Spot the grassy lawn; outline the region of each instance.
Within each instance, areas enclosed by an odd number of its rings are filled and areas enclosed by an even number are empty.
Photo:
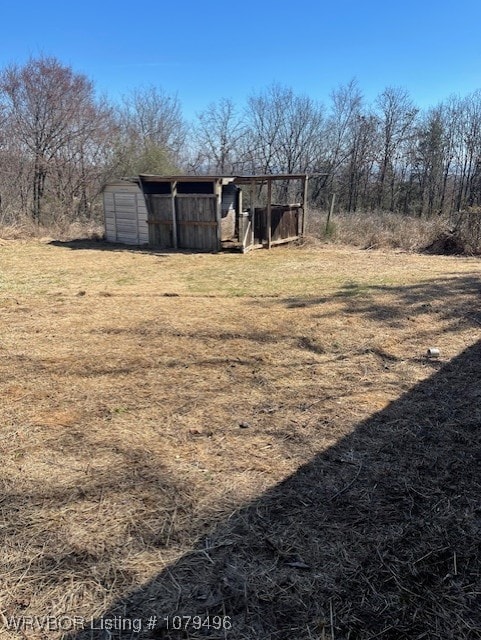
[[[6,638],[53,638],[85,636],[25,627],[14,632],[9,619],[33,616],[77,616],[89,622],[123,610],[123,616],[160,617],[140,638],[325,638],[331,640],[381,638],[480,638],[479,589],[465,572],[471,553],[451,538],[467,528],[459,523],[468,506],[453,494],[446,508],[443,485],[436,488],[432,468],[426,483],[419,466],[411,478],[408,461],[425,455],[426,442],[413,443],[411,430],[432,414],[442,435],[467,423],[452,408],[450,362],[478,343],[481,326],[479,260],[340,248],[280,248],[243,255],[151,253],[101,244],[5,241],[0,245],[1,535],[0,605]],[[396,495],[423,495],[426,512],[418,515],[389,496],[374,510],[373,496],[394,464],[383,459],[386,470],[377,469],[391,435],[399,451],[404,482]],[[233,629],[170,629],[162,619],[179,611],[187,615],[227,615]],[[449,563],[449,594],[427,581],[423,597],[413,587],[426,554],[437,562],[424,570],[438,575],[442,548]],[[323,505],[310,504],[293,485],[304,467],[309,473],[316,459],[326,465],[315,475]],[[466,378],[459,386],[470,390],[476,365],[455,359]],[[479,406],[469,393],[461,404],[471,418],[479,419]],[[410,522],[419,518],[419,529],[410,547],[403,537]],[[359,435],[379,424],[384,428],[382,440]],[[465,483],[462,467],[452,479],[460,496]],[[395,539],[417,556],[396,555]],[[427,359],[428,347],[439,347],[440,358]],[[285,620],[275,608],[296,614]],[[372,530],[377,517],[382,535]],[[410,609],[406,621],[397,611]],[[441,520],[439,508],[453,520]],[[433,469],[445,468],[440,457]]]

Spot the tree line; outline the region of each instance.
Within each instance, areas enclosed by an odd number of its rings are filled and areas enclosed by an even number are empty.
[[[111,178],[145,173],[234,174],[299,173],[320,174],[310,185],[310,200],[324,208],[331,194],[336,192],[338,205],[345,211],[388,211],[424,217],[446,214],[481,205],[481,90],[463,97],[453,96],[427,109],[419,109],[404,88],[388,87],[370,104],[365,101],[356,80],[333,89],[327,105],[275,83],[248,98],[239,106],[227,97],[210,104],[191,121],[184,119],[180,100],[156,86],[133,90],[117,104],[97,96],[92,81],[55,58],[39,56],[22,65],[13,64],[0,71],[0,223],[10,223],[26,217],[45,223],[56,220],[88,219],[96,214],[103,184]]]

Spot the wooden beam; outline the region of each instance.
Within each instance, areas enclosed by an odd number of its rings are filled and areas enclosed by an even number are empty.
[[[256,184],[255,180],[251,180],[251,208],[252,216],[251,214],[252,232],[252,243],[254,244],[256,240],[255,235],[255,214],[256,192]]]
[[[291,237],[283,238],[276,240],[272,240],[271,245],[272,246],[286,243],[293,242],[299,240],[299,236],[293,236]]]
[[[213,227],[217,227],[217,222],[215,221],[181,220],[176,223],[177,228],[184,226],[190,226]],[[158,219],[154,221],[148,221],[149,224],[154,225],[166,225],[170,226],[173,224],[171,219],[168,220]]]
[[[257,243],[259,244],[252,244],[246,247],[245,250],[241,251],[244,253],[248,253],[246,252],[256,249],[262,249],[266,248],[264,244],[261,244]]]
[[[241,240],[239,232],[240,219],[242,214],[243,202],[243,196],[242,189],[238,188],[237,189],[236,216],[236,220],[235,229],[237,233],[237,237]]]
[[[216,212],[217,234],[217,251],[220,251],[222,247],[222,212],[221,208],[222,204],[222,181],[217,179],[214,183],[214,191],[216,198]]]
[[[135,204],[136,224],[136,234],[137,244],[140,244],[140,238],[139,219],[139,215],[138,198],[138,194],[135,194]]]
[[[272,215],[272,181],[270,178],[267,183],[267,210],[266,214],[267,221],[266,219],[267,231],[267,248],[270,249],[272,245],[272,227],[271,223]]]
[[[177,193],[176,197],[178,200],[183,199],[188,199],[194,197],[197,199],[212,199],[216,197],[215,194],[203,194],[193,193],[183,194]]]
[[[262,175],[242,176],[236,176],[233,181],[238,184],[248,184],[254,181],[258,183],[265,183],[269,180],[299,180],[304,178],[307,174],[304,173],[300,174],[266,174]],[[320,175],[328,175],[326,174],[310,174],[315,176]]]
[[[306,231],[308,208],[307,202],[308,198],[308,176],[306,175],[303,182],[303,215],[301,231],[301,235],[304,236]]]
[[[177,184],[176,180],[171,183],[171,193],[172,215],[172,226],[173,244],[173,248],[176,249],[178,248],[178,238],[177,227],[176,206]]]

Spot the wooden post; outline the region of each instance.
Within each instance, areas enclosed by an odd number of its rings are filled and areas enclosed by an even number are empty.
[[[304,179],[303,190],[303,210],[302,230],[301,232],[303,237],[305,235],[307,220],[307,214],[308,210],[307,208],[308,186],[308,176],[306,175]]]
[[[271,250],[272,238],[271,218],[272,210],[272,180],[268,178],[267,185],[268,189],[267,190],[267,222],[266,220],[267,228],[267,248]]]
[[[241,237],[241,235],[239,231],[243,205],[242,198],[242,189],[238,188],[237,195],[236,210],[237,208],[236,217],[236,228],[237,236],[240,241]]]
[[[136,237],[137,245],[140,245],[140,240],[139,219],[139,213],[138,198],[138,194],[136,194],[135,197],[135,204],[136,224]]]
[[[251,183],[251,219],[252,231],[253,243],[254,245],[256,240],[255,235],[255,204],[256,200],[255,185],[255,180],[252,180]]]
[[[216,212],[217,234],[217,251],[220,251],[222,247],[222,190],[222,181],[214,181],[214,193],[216,197]]]
[[[171,182],[171,195],[172,217],[172,232],[173,248],[176,249],[178,248],[177,219],[176,218],[176,204],[177,186],[177,182]]]
[[[334,207],[336,196],[335,192],[332,195],[330,208],[328,214],[326,222],[326,229],[325,231],[326,235],[328,234],[330,221],[334,210]]]

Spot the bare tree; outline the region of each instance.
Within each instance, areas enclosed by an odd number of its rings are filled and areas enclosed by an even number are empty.
[[[405,89],[388,87],[377,97],[376,104],[379,121],[381,146],[379,162],[378,196],[377,205],[381,208],[388,208],[393,211],[396,205],[395,196],[396,174],[398,170],[402,169],[401,164],[406,157],[404,145],[412,134],[416,116],[418,112]]]
[[[183,162],[184,148],[186,136],[186,126],[182,116],[180,103],[177,96],[170,96],[161,89],[154,86],[141,89],[136,89],[124,97],[118,111],[119,135],[117,139],[117,159],[120,168],[125,174],[144,172],[159,173],[168,172]]]
[[[9,126],[18,146],[18,152],[28,158],[31,164],[32,196],[32,218],[38,222],[42,214],[42,207],[47,185],[47,180],[59,158],[66,148],[81,144],[95,134],[99,113],[94,96],[93,85],[84,75],[75,73],[71,68],[60,63],[56,58],[42,57],[35,59],[30,59],[24,66],[12,65],[3,70],[0,76],[0,99],[6,114]]]
[[[481,142],[481,90],[477,90],[460,101],[458,113],[456,133],[456,149],[457,185],[455,203],[455,208],[459,211],[468,206],[472,206],[481,202],[480,182]]]
[[[348,154],[343,172],[340,179],[340,197],[344,199],[344,205],[348,212],[356,211],[360,205],[365,208],[370,207],[369,187],[372,180],[376,154],[377,127],[376,118],[372,114],[360,112],[350,124],[350,141]]]
[[[92,212],[92,204],[99,194],[106,179],[112,175],[111,159],[112,155],[112,140],[116,129],[112,110],[105,102],[96,105],[92,115],[91,127],[85,129],[85,135],[69,141],[56,155],[53,162],[51,190],[55,190],[56,198],[61,205],[63,211],[83,217],[90,217]]]
[[[415,202],[416,198],[416,193],[410,193],[411,206],[417,206],[420,215],[431,216],[434,212],[442,213],[444,194],[446,186],[445,175],[449,168],[450,159],[449,148],[449,140],[447,135],[446,126],[442,105],[429,110],[420,117],[417,133],[416,147],[414,153],[413,173],[419,190],[418,203]]]
[[[212,103],[197,116],[197,121],[194,131],[197,153],[197,163],[202,170],[209,173],[233,174],[242,169],[243,162],[242,157],[242,144],[246,134],[245,126],[236,110],[234,103],[229,99],[222,98],[216,103]]]
[[[292,89],[278,84],[273,84],[260,94],[251,96],[248,100],[245,116],[247,131],[245,141],[245,156],[248,162],[246,168],[255,173],[305,173],[315,169],[318,163],[319,139],[322,134],[323,116],[322,106],[309,97],[295,94]],[[291,181],[275,182],[273,196],[285,201],[289,198],[298,200],[301,194],[297,192],[300,187]]]
[[[325,164],[333,177],[350,155],[352,142],[352,129],[356,126],[362,110],[362,95],[356,80],[352,79],[347,85],[341,85],[331,93],[331,108],[327,122],[325,142]]]
[[[249,97],[246,113],[249,141],[249,153],[253,169],[265,173],[281,172],[290,173],[309,171],[318,161],[318,145],[323,123],[323,108],[308,96],[295,95],[292,89],[273,84],[263,93]]]

